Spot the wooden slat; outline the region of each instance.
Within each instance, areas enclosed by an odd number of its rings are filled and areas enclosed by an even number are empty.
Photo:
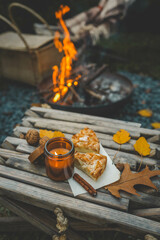
[[[129,162],[131,166],[135,164],[133,163],[141,163],[141,157],[140,159],[139,155],[131,154],[123,152],[122,149],[117,153],[117,150],[110,149],[105,147],[105,149],[112,159],[115,155],[116,153],[116,157],[114,161],[115,163],[119,162],[124,163]],[[25,153],[31,153],[36,148],[27,144],[25,139],[23,139],[12,137],[8,137],[4,140],[9,142],[15,146],[17,146],[17,151]],[[159,165],[159,161],[156,160],[152,158],[146,157],[144,157],[143,160],[143,165],[148,165],[150,166]],[[22,133],[26,133],[28,130],[28,128],[24,127],[17,127],[19,132],[20,130]],[[67,134],[66,133],[66,137],[70,139],[71,137],[71,135]],[[135,169],[135,167],[137,166],[133,166],[134,171]]]
[[[33,226],[29,223],[25,221],[20,217],[15,216],[13,217],[0,217],[0,233],[3,233],[8,232],[6,233],[15,232],[13,233],[22,232],[38,232],[39,230],[39,229]]]
[[[111,147],[111,145],[117,150],[119,149],[119,145],[115,143],[112,144],[113,141],[112,141],[112,137],[106,134],[107,135],[102,134],[104,135],[102,136],[99,136],[103,138],[100,138],[100,142],[101,141],[103,146],[107,148],[106,149],[112,152],[113,152],[113,149],[109,149],[108,146]],[[159,145],[157,144],[151,144],[151,148],[156,149],[156,150],[152,150],[156,152],[153,154],[153,157],[155,153],[156,154],[158,154],[158,156],[156,155],[156,156],[159,160],[160,156],[160,152]],[[30,128],[19,126],[15,128],[14,131],[17,131],[21,133],[26,134],[27,132]],[[147,165],[148,164],[150,164],[150,160],[152,161],[151,165],[153,165],[157,163],[158,162],[154,160],[150,157],[145,158],[144,156],[143,161],[143,163]],[[131,152],[133,152],[133,146],[129,146],[129,148],[128,149],[128,145],[122,145],[121,148],[120,155],[127,147],[128,151],[130,148]],[[139,162],[139,158],[138,155],[134,155],[132,154],[132,158],[137,159],[137,162]],[[66,137],[71,138],[71,134],[66,134],[65,132]],[[136,141],[132,140],[132,144],[136,143],[134,142]],[[106,141],[103,140],[104,137],[103,136],[105,136],[106,139],[105,139]],[[124,155],[127,156],[125,152],[124,151]],[[36,128],[37,131],[40,131],[38,130],[40,129]],[[13,140],[11,143],[13,144]],[[7,141],[9,141],[8,138]],[[110,139],[111,139],[111,141],[109,141]],[[158,150],[157,153],[156,151],[157,150]],[[116,150],[115,154],[117,152]],[[130,154],[129,157],[131,156]],[[114,144],[116,145],[113,145]]]
[[[138,216],[145,217],[145,218],[158,219],[160,220],[160,208],[151,208],[147,209],[142,209],[134,210],[132,213]]]
[[[35,125],[33,126],[40,128],[44,128],[52,130],[59,130],[63,131],[67,133],[74,134],[78,132],[82,129],[86,127],[88,127],[94,130],[97,134],[98,137],[98,133],[101,133],[111,135],[115,134],[120,128],[116,123],[115,127],[109,127],[111,126],[106,127],[88,124],[77,123],[67,122],[66,120],[64,125],[64,121],[47,119],[41,118],[39,118],[25,117],[24,119],[33,124]],[[130,135],[134,138],[138,138],[140,135],[138,132],[134,131],[130,131]]]
[[[23,160],[27,160],[28,162],[28,156],[30,155],[26,154],[25,154],[18,152],[6,149],[0,148],[0,156],[5,159],[7,159],[11,157],[16,157],[14,158],[18,157],[16,158],[22,158]]]
[[[13,212],[13,211],[18,214],[20,211],[20,215],[24,214],[23,215],[24,219],[26,216],[26,210],[27,212],[27,217],[29,212],[31,218],[33,215],[32,222],[36,214],[37,217],[37,212],[40,219],[40,221],[38,222],[38,226],[41,220],[44,221],[46,226],[46,218],[47,220],[47,224],[49,229],[49,233],[48,230],[46,233],[50,235],[50,228],[54,230],[58,230],[54,227],[56,222],[51,213],[49,217],[48,211],[44,210],[22,203],[6,198],[7,197],[3,198],[4,199],[0,198],[0,202],[2,201],[3,205],[5,206]],[[140,237],[142,235],[124,227],[119,227],[116,225],[111,225],[107,224],[99,226],[92,224],[88,222],[79,221],[74,219],[69,219],[69,224],[73,230],[77,231],[81,232],[82,231],[88,231],[86,232],[95,231],[116,231],[131,235]],[[0,231],[4,232],[5,229],[6,231],[8,226],[9,230],[9,231],[13,231],[15,232],[27,230],[31,230],[35,231],[39,228],[36,228],[30,224],[23,220],[23,218],[19,217],[7,217],[6,221],[10,223],[9,227],[8,225],[0,221]],[[73,231],[71,233],[70,229],[67,233],[68,239],[72,235],[73,237]],[[82,239],[82,237],[78,235],[78,240]],[[74,233],[74,240],[77,239]],[[41,215],[38,214],[41,213]],[[41,230],[40,226],[39,227]]]
[[[121,151],[121,149],[118,153],[116,152],[118,151],[112,150],[114,149],[105,148],[106,152],[112,157],[116,156],[114,155],[117,153],[117,154],[115,159],[116,159],[118,160],[117,161],[113,161],[116,162],[118,161],[119,158],[119,160],[124,159],[124,162],[128,162],[128,160],[134,161],[138,163],[139,165],[141,162],[141,160],[139,155],[128,153]],[[151,166],[157,165],[157,166],[159,165],[159,161],[155,159],[148,157],[143,157],[142,165],[146,165]]]
[[[121,152],[116,153],[118,152],[117,151],[105,148],[104,148],[108,154],[109,154],[111,158],[114,158],[115,154],[117,154],[115,158],[114,161],[114,163],[118,163],[118,162],[122,163],[126,163],[126,162],[130,163],[131,167],[133,164],[133,168],[136,169],[136,163],[140,163],[141,161],[140,157],[132,154]],[[26,143],[22,143],[17,146],[16,150],[23,153],[27,153],[29,154],[35,150],[35,147],[31,146]],[[148,158],[144,158],[142,164],[145,165],[152,166],[156,165],[158,166],[160,165],[158,160]]]
[[[73,118],[73,122],[74,122],[79,119],[80,122],[87,121],[93,121],[93,122],[97,121],[106,122],[125,125],[130,126],[140,127],[141,125],[140,123],[130,122],[119,120],[107,118],[103,117],[93,116],[85,114],[71,112],[59,110],[53,109],[49,109],[36,107],[32,107],[31,109],[32,111],[42,115],[43,117],[45,113],[49,113],[55,115],[59,115],[67,117],[68,116],[72,116]],[[65,119],[68,121],[69,121],[69,118]]]
[[[0,166],[0,176],[15,180],[19,182],[23,182],[32,185],[44,188],[45,189],[64,194],[71,196],[73,196],[72,192],[68,183],[62,182],[57,182],[53,181],[46,177],[38,176],[30,173],[7,167]],[[88,193],[78,196],[78,198],[98,204],[126,211],[128,210],[129,200],[127,199],[117,199],[108,194],[104,193],[98,193],[97,197],[95,198],[91,197]]]
[[[135,127],[137,133],[139,133],[139,134],[147,137],[156,136],[156,135],[158,136],[160,135],[160,131],[159,130],[155,130],[143,128],[140,128],[140,126],[141,124],[131,122],[127,122],[119,120],[103,118],[104,117],[99,117],[87,115],[75,113],[70,112],[70,113],[68,112],[57,110],[34,107],[32,107],[31,110],[44,116],[45,113],[58,114],[60,114],[64,116],[68,115],[75,116],[80,119],[82,115],[86,121],[89,119],[97,120],[107,122],[115,123],[117,126],[119,123],[119,129],[122,128],[120,124],[123,124],[125,128],[126,124],[127,125]]]
[[[27,184],[21,183],[17,184],[17,182],[12,180],[7,179],[0,177],[0,190],[4,191],[7,195],[12,197],[18,199],[23,202],[29,203],[38,207],[41,207],[45,209],[52,210],[55,206],[60,206],[69,216],[96,224],[100,225],[109,222],[109,223],[118,224],[127,228],[131,228],[136,231],[140,231],[144,233],[149,233],[157,235],[155,236],[160,236],[160,223],[150,220],[139,217],[133,215],[108,208],[74,198],[51,192],[47,190],[41,189],[37,187],[29,186]]]
[[[56,227],[56,221],[54,218],[54,214],[53,217],[51,217],[46,212],[36,208],[34,206],[30,206],[16,201],[14,201],[5,197],[0,197],[0,202],[6,206],[9,209],[15,213],[19,216],[20,216],[27,221],[37,228],[38,228],[44,232],[51,236],[58,233],[58,229]],[[68,239],[71,240],[86,240],[71,229],[68,229],[67,234]]]
[[[10,158],[6,160],[5,165],[8,166],[21,170],[24,170],[28,172],[36,174],[42,176],[46,176],[46,172],[45,167],[38,164],[32,164],[27,160],[29,159],[25,160],[27,159],[22,159],[22,157],[18,158],[19,157],[13,157],[15,158]]]
[[[91,119],[86,119],[86,117],[85,116],[77,117],[73,117],[73,115],[71,114],[68,115],[68,114],[65,115],[65,119],[64,116],[64,114],[46,113],[43,117],[47,119],[52,119],[52,120],[69,122],[76,123],[74,122],[78,123],[89,124],[99,126],[115,128],[116,125],[118,125],[119,129],[124,128],[126,129],[124,130],[133,131],[131,132],[135,131],[136,128],[135,127],[125,123],[126,122],[121,123],[112,121],[110,119],[110,121]]]
[[[11,158],[6,161],[6,166],[29,172],[32,173],[42,176],[47,176],[44,167],[38,165],[30,164],[31,163],[27,161],[23,161],[22,159]],[[151,195],[139,192],[140,196],[141,197],[139,197],[122,192],[121,194],[123,198],[129,199],[130,200],[134,203],[137,203],[143,205],[147,207],[160,207],[160,202],[158,197],[152,196]],[[106,190],[102,189],[100,191],[106,194]],[[158,188],[159,190],[159,186],[155,183]],[[107,203],[106,201],[106,204],[110,204],[112,203]],[[154,184],[154,179],[153,182]]]
[[[65,123],[65,127],[63,121],[60,122],[62,123],[53,120],[51,121],[47,119],[40,119],[39,121],[39,118],[27,118],[27,121],[32,122],[34,123],[35,127],[42,128],[50,129],[55,130],[60,130],[64,132],[65,133],[74,134],[80,131],[80,129],[84,128],[86,126],[82,124],[81,124],[66,122]],[[111,137],[106,139],[106,135],[107,134],[111,134],[113,135],[119,128],[115,129],[110,128],[108,129],[103,127],[91,125],[85,125],[89,127],[91,126],[92,129],[95,130],[98,137],[101,141],[103,146],[106,147],[113,149],[119,149],[119,144],[115,143],[112,139],[112,136]],[[131,139],[130,142],[125,144],[121,145],[121,150],[124,151],[129,152],[133,152],[135,151],[133,146],[135,142],[136,141]],[[152,152],[152,156],[154,156],[155,155],[160,157],[160,151],[159,146],[158,144],[150,143],[150,146],[153,151]],[[135,133],[129,132],[132,137],[140,137]],[[105,134],[101,134],[103,133],[107,133]],[[98,132],[100,131],[101,133]],[[154,150],[154,155],[153,153]],[[105,142],[104,140],[105,138]]]

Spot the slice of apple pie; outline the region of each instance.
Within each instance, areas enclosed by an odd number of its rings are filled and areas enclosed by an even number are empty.
[[[75,147],[75,151],[86,153],[84,152],[92,152],[99,153],[100,149],[100,144],[98,139],[95,133],[92,129],[86,128],[84,128],[78,133],[72,136],[72,141]]]
[[[75,158],[75,166],[79,169],[81,170],[94,180],[96,181],[103,173],[106,167],[107,161],[107,157],[103,155],[94,153],[82,153],[76,152],[74,156]]]

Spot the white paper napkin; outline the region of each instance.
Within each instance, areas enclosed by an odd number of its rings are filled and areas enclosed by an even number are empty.
[[[110,184],[119,180],[120,178],[120,173],[119,171],[113,163],[111,159],[102,146],[101,144],[100,147],[100,154],[107,156],[107,164],[106,168],[103,173],[101,177],[99,177],[97,181],[92,180],[92,179],[80,170],[75,167],[74,169],[74,173],[77,173],[89,183],[93,188],[98,189],[106,185]],[[71,177],[68,181],[74,196],[81,194],[88,192],[79,184],[72,178]]]

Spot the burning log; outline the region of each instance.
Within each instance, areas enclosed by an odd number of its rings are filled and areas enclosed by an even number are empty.
[[[102,95],[99,93],[97,93],[92,90],[85,88],[85,91],[93,97],[101,101],[102,102],[104,102],[106,100],[106,96]]]
[[[70,89],[78,101],[79,102],[84,102],[84,101],[75,90],[71,85]]]
[[[104,71],[105,71],[108,66],[109,65],[105,64],[103,65],[101,66],[103,67],[98,68],[95,73],[94,73],[89,77],[87,79],[83,84],[82,82],[82,87],[86,87],[84,86],[88,85],[96,78]]]

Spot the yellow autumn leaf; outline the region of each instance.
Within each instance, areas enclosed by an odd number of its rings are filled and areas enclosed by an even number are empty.
[[[150,109],[141,109],[143,110],[139,110],[138,113],[140,116],[147,117],[151,117],[153,113],[152,112]]]
[[[53,137],[65,137],[65,136],[62,132],[58,131],[54,131],[53,133]]]
[[[135,152],[136,150],[141,156],[145,156],[149,155],[151,150],[150,147],[150,146],[144,137],[140,137],[136,142],[134,145]]]
[[[132,137],[128,136],[130,135],[129,132],[125,131],[127,130],[121,129],[118,131],[117,132],[117,133],[113,135],[113,139],[116,143],[121,144],[127,143],[130,139]]]
[[[160,122],[153,122],[155,123],[151,123],[151,126],[155,129],[160,129]]]
[[[40,133],[40,138],[43,138],[45,136],[49,137],[50,139],[56,137],[65,137],[65,136],[62,132],[58,131],[54,131],[54,132],[46,130],[40,129],[39,135]]]

